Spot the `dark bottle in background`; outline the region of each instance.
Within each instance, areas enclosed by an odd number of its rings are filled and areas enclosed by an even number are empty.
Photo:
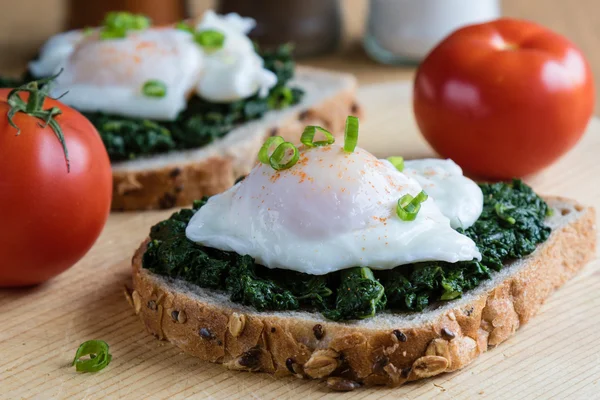
[[[256,20],[257,26],[249,35],[252,39],[258,42],[261,47],[268,48],[273,48],[279,45],[292,42],[295,46],[295,56],[302,57],[320,55],[334,52],[339,46],[341,34],[341,13],[339,0],[218,0],[216,8],[216,12],[220,14],[235,12],[243,16],[252,18]]]

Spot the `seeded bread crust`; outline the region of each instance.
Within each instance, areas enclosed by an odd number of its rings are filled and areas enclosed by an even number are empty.
[[[345,120],[348,115],[361,116],[362,112],[356,100],[356,79],[351,75],[326,71],[305,67],[298,67],[294,84],[306,90],[305,99],[298,105],[279,111],[271,111],[262,119],[246,123],[235,129],[224,137],[199,150],[192,150],[150,157],[146,159],[113,163],[113,193],[112,210],[119,211],[162,209],[188,205],[195,199],[219,193],[230,187],[238,177],[245,175],[250,171],[256,160],[256,155],[267,137],[279,135],[292,142],[297,144],[305,125],[319,125],[329,130],[339,139],[344,130]]]
[[[559,198],[547,198],[555,214],[548,222],[553,229],[550,238],[531,255],[506,267],[491,279],[457,300],[431,307],[420,313],[382,313],[368,320],[339,323],[326,320],[319,314],[306,312],[260,312],[231,302],[222,294],[179,281],[154,275],[141,267],[142,256],[149,240],[144,241],[133,257],[133,291],[125,290],[126,296],[148,331],[159,339],[169,341],[188,353],[204,360],[222,364],[232,370],[269,372],[278,376],[295,375],[300,378],[327,379],[327,385],[334,390],[351,390],[363,384],[397,386],[407,382],[457,370],[467,365],[483,352],[501,343],[514,334],[521,325],[529,321],[552,292],[572,277],[591,259],[596,256],[596,217],[594,208],[586,208],[571,200]]]

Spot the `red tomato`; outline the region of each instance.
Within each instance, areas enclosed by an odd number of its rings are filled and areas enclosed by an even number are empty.
[[[9,124],[8,113],[11,107],[6,100],[10,89],[2,89],[0,93],[0,286],[19,286],[36,284],[47,280],[73,265],[88,251],[99,235],[108,217],[112,192],[112,180],[109,158],[97,131],[88,120],[75,110],[57,101],[47,98],[43,103],[44,111],[56,106],[63,112],[54,118],[63,132],[71,169],[67,170],[66,158],[60,141],[51,127],[41,127],[42,120],[24,112],[18,112],[12,119],[21,131],[18,136],[16,129]]]
[[[594,103],[594,85],[589,65],[580,51],[565,38],[539,25],[521,20],[501,19],[492,22],[461,28],[442,41],[426,58],[417,71],[414,88],[414,111],[418,125],[425,138],[441,156],[451,158],[471,174],[485,178],[506,179],[531,174],[550,164],[573,147],[582,135],[592,114]]]

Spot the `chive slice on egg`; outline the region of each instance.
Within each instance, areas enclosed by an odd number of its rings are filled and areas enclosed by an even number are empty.
[[[148,28],[151,24],[151,20],[143,14],[135,14],[128,12],[123,12],[109,12],[106,16],[103,23],[103,28],[100,34],[100,38],[104,40],[112,39],[125,38],[128,30],[142,30]]]
[[[323,128],[318,126],[306,126],[302,134],[300,139],[301,143],[308,147],[313,147],[329,145],[335,143],[335,138],[330,132]],[[318,130],[320,132],[325,136],[325,140],[318,141],[314,141],[314,138]]]
[[[175,28],[189,33],[194,33],[194,27],[186,22],[184,21],[180,21],[176,23]]]
[[[102,370],[109,364],[112,359],[112,356],[109,352],[109,346],[105,341],[99,340],[90,340],[81,344],[77,350],[72,365],[75,366],[78,372],[96,372]],[[82,358],[86,356],[90,358]]]
[[[217,50],[223,47],[225,39],[225,34],[216,30],[208,29],[194,33],[194,38],[197,43],[203,47],[208,50]]]
[[[357,117],[352,116],[348,116],[346,121],[344,137],[344,151],[351,153],[353,152],[357,145],[358,139],[359,121]]]
[[[400,156],[391,156],[386,159],[399,171],[402,172],[404,169],[404,158]]]
[[[164,82],[157,80],[149,80],[144,83],[142,90],[143,94],[148,97],[154,97],[161,98],[166,96],[167,88]]]
[[[272,168],[276,170],[281,170],[290,168],[298,162],[299,158],[299,152],[296,146],[289,142],[283,142],[278,146],[270,157],[269,162]]]
[[[272,154],[279,145],[286,141],[280,136],[274,136],[267,139],[259,151],[258,156],[259,161],[264,164],[270,164],[270,158]]]
[[[416,196],[414,197],[408,193],[400,198],[397,203],[396,210],[398,217],[404,221],[414,221],[416,218],[421,207],[421,203],[427,200],[428,196],[423,190]]]
[[[126,36],[126,31],[124,30],[111,30],[103,29],[100,33],[100,39],[105,40],[116,39],[125,38]]]
[[[140,30],[147,29],[151,24],[150,19],[147,17],[143,15],[139,14],[134,14],[132,17],[131,22],[130,29],[136,30]]]

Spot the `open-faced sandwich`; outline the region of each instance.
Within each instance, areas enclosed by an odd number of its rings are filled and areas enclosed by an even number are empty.
[[[149,332],[202,359],[223,364],[228,368],[327,380],[327,385],[336,390],[351,390],[363,384],[397,385],[464,367],[484,351],[503,342],[532,317],[550,293],[575,274],[595,254],[595,211],[566,198],[541,198],[521,181],[475,184],[450,160],[429,159],[405,161],[398,157],[381,160],[357,146],[358,120],[349,116],[343,144],[336,143],[330,132],[311,125],[304,130],[299,148],[277,136],[268,139],[258,153],[259,160],[247,177],[221,194],[195,202],[192,209],[183,209],[155,226],[133,257],[133,291],[125,293]]]
[[[295,68],[290,45],[267,51],[259,50],[246,34],[255,26],[254,20],[234,14],[222,16],[208,10],[198,22],[184,22],[168,27],[152,27],[147,17],[121,12],[109,13],[102,27],[66,32],[50,38],[40,51],[38,58],[29,64],[28,74],[37,79],[57,75],[51,94],[84,114],[98,130],[111,158],[114,179],[113,210],[124,210],[160,208],[188,205],[196,198],[218,193],[231,186],[237,177],[247,174],[255,161],[254,155],[268,136],[292,137],[306,123],[321,124],[335,133],[342,133],[346,114],[359,114],[354,95],[356,84],[353,76],[307,68]],[[0,86],[16,86],[22,83],[17,80],[0,79]]]

